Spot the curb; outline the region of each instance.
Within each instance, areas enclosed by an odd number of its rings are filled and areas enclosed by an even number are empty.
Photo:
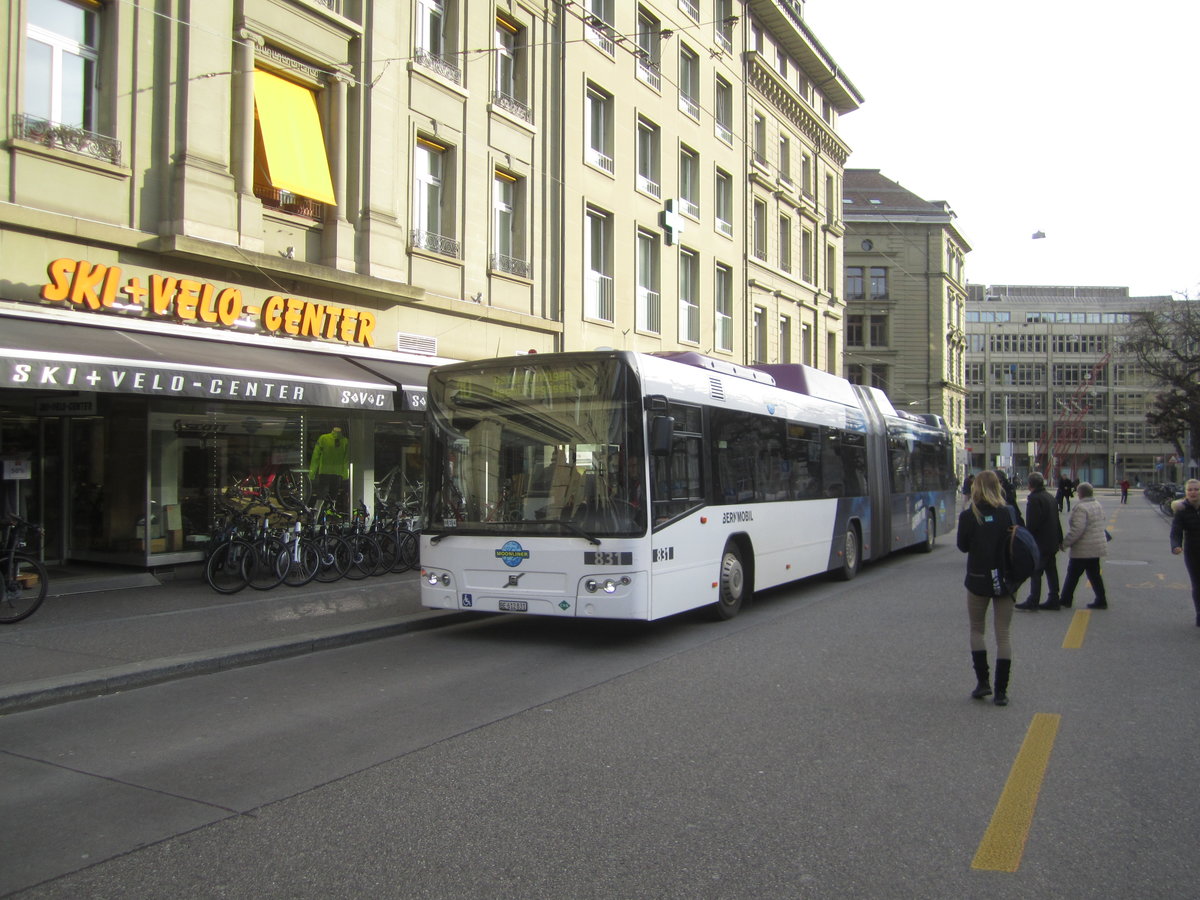
[[[283,642],[271,640],[109,667],[33,681],[0,689],[0,716],[76,700],[96,697],[160,683],[283,659],[413,632],[417,632],[479,619],[480,613],[431,611],[413,614],[392,621],[351,629],[337,629],[294,636]]]

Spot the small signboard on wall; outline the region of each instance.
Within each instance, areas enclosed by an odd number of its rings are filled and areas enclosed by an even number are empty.
[[[32,465],[31,458],[26,456],[18,457],[3,457],[3,480],[30,480],[32,476]]]

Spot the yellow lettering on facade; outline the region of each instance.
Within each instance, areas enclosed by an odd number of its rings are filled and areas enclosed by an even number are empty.
[[[227,326],[232,326],[241,315],[243,306],[242,292],[236,288],[225,288],[216,297],[216,312],[221,323]]]
[[[262,307],[260,318],[263,325],[266,330],[273,333],[279,331],[282,326],[282,313],[285,302],[283,298],[277,295],[272,295]]]
[[[67,300],[70,295],[70,277],[77,265],[75,260],[64,258],[60,258],[52,261],[47,268],[49,282],[42,287],[40,297],[48,301],[60,301]]]
[[[103,287],[100,299],[103,306],[107,308],[111,308],[115,302],[117,293],[120,287],[120,280],[123,273],[119,267],[113,266],[108,268],[103,284]]]
[[[292,297],[288,297],[286,303],[286,309],[284,315],[284,331],[289,334],[296,335],[300,334],[300,323],[303,312],[304,301]]]
[[[213,301],[215,289],[210,283],[202,283],[200,289],[197,306],[197,310],[200,320],[210,324],[216,324],[218,321],[217,313]]]
[[[101,300],[95,289],[102,282],[107,271],[107,267],[99,264],[94,266],[86,261],[79,261],[71,287],[70,298],[71,302],[80,305],[85,305],[92,309],[98,309],[101,305]]]
[[[326,311],[327,315],[325,332],[323,336],[329,339],[336,339],[337,335],[337,330],[343,310],[341,307],[331,306],[327,306]]]
[[[358,314],[358,328],[354,339],[356,343],[360,344],[367,347],[375,347],[373,333],[376,323],[376,319],[373,313],[361,310]]]
[[[309,302],[305,306],[301,326],[301,335],[311,337],[320,337],[324,318],[325,310],[323,305]]]
[[[201,284],[187,279],[182,279],[179,283],[179,287],[175,301],[175,310],[178,317],[185,320],[195,320],[197,316],[197,306]]]
[[[355,333],[358,315],[357,311],[351,310],[345,310],[341,320],[339,332],[340,339],[346,342],[353,342]]]
[[[151,274],[151,307],[153,312],[158,315],[164,315],[168,312],[179,282],[177,278]]]

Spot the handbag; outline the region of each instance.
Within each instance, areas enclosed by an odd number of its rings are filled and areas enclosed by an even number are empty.
[[[1104,533],[1106,542],[1112,542],[1113,538],[1109,530],[1105,527]]]

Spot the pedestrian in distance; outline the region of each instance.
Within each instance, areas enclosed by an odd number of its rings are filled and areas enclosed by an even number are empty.
[[[1064,581],[1060,595],[1060,606],[1068,608],[1072,607],[1074,591],[1081,576],[1086,574],[1095,594],[1094,601],[1088,605],[1088,609],[1107,609],[1107,598],[1101,571],[1101,560],[1106,554],[1105,514],[1099,502],[1094,496],[1093,486],[1088,482],[1080,482],[1076,489],[1078,501],[1070,515],[1068,531],[1062,542],[1061,549],[1070,549],[1070,556]]]
[[[1017,500],[1016,489],[1005,470],[999,468],[996,473],[1000,483],[1002,495],[1006,504],[1016,510],[1018,521],[1022,524],[1024,524],[1023,520],[1017,507]]]
[[[1074,484],[1068,476],[1064,475],[1059,477],[1056,496],[1057,506],[1060,513],[1064,511],[1064,504],[1067,511],[1071,511],[1071,499],[1074,493]]]
[[[1121,504],[1127,504],[1130,486],[1128,479],[1124,479],[1120,482],[1121,500],[1120,499]]]
[[[980,700],[993,694],[987,655],[986,620],[989,604],[993,611],[993,627],[996,645],[996,660],[994,705],[1008,706],[1007,688],[1010,678],[1012,653],[1011,624],[1015,599],[1005,588],[1001,574],[1004,550],[1009,528],[1017,517],[1016,511],[1005,504],[999,478],[994,471],[986,470],[977,474],[972,486],[971,505],[958,516],[957,549],[967,554],[966,578],[970,649],[977,683],[970,696]]]
[[[1031,472],[1028,478],[1029,492],[1026,505],[1026,526],[1034,536],[1037,543],[1041,559],[1040,565],[1030,577],[1030,594],[1024,602],[1016,604],[1015,609],[1030,611],[1060,609],[1059,595],[1060,583],[1055,556],[1063,539],[1061,524],[1055,501],[1046,488],[1044,476],[1037,472]],[[1043,575],[1047,586],[1047,599],[1039,605]]]
[[[1185,485],[1185,497],[1172,503],[1173,515],[1170,536],[1172,554],[1178,555],[1182,554],[1191,583],[1192,599],[1196,615],[1196,625],[1200,628],[1200,480],[1190,478]]]
[[[961,491],[964,502],[964,509],[970,506],[971,499],[971,490],[975,475],[968,472],[964,479]]]

